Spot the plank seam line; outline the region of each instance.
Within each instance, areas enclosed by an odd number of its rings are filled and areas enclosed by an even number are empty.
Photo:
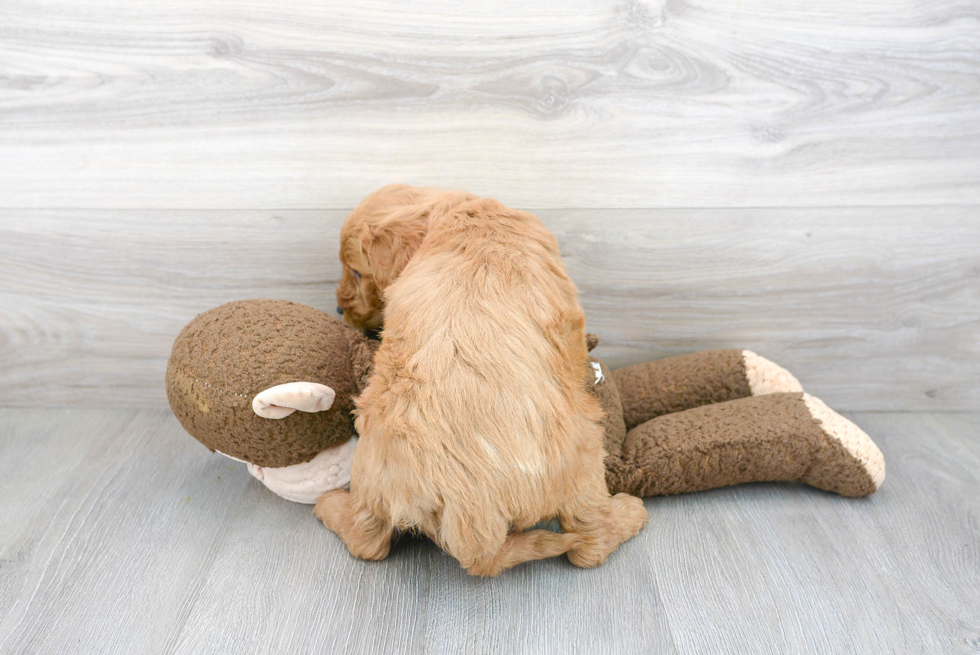
[[[980,203],[926,203],[920,204],[876,205],[870,204],[836,205],[730,205],[706,206],[654,206],[608,207],[544,207],[522,206],[513,208],[529,211],[708,211],[735,210],[827,210],[860,209],[943,208],[980,209]],[[78,206],[42,207],[0,206],[0,212],[12,211],[35,212],[55,211],[146,212],[180,212],[184,211],[207,212],[253,211],[258,212],[341,211],[348,212],[352,211],[354,207],[205,207],[201,208],[189,207],[96,207]]]

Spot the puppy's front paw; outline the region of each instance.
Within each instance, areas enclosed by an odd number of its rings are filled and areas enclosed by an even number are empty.
[[[314,508],[314,515],[323,522],[327,528],[339,534],[341,526],[345,524],[350,506],[350,492],[344,489],[337,489],[324,493],[318,500]]]

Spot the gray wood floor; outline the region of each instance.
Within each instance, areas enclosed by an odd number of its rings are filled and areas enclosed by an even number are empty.
[[[416,653],[975,653],[980,647],[980,414],[857,413],[849,416],[868,430],[886,453],[889,475],[879,494],[852,501],[800,486],[758,484],[670,498],[647,499],[651,524],[596,571],[577,570],[562,559],[527,564],[491,580],[473,579],[427,541],[403,538],[385,563],[358,562],[312,517],[309,507],[284,502],[248,476],[243,466],[209,453],[189,437],[166,410],[1,409],[0,418],[0,653],[150,653],[259,652]]]

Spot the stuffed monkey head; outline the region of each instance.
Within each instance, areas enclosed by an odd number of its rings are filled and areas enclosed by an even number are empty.
[[[348,484],[350,455],[354,447],[353,400],[366,385],[377,344],[325,313],[310,307],[285,301],[249,300],[228,303],[200,314],[185,327],[175,341],[166,376],[168,398],[175,415],[186,430],[209,449],[246,463],[251,473],[278,494],[299,502],[312,502],[331,485],[333,489]]]

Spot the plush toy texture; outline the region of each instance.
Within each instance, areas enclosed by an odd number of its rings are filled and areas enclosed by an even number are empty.
[[[863,496],[875,492],[884,479],[884,458],[874,442],[858,427],[807,393],[788,371],[750,351],[729,349],[699,352],[638,364],[609,372],[603,369],[604,380],[594,383],[601,403],[607,412],[605,437],[607,481],[610,491],[643,496],[678,494],[749,482],[772,481],[798,481],[846,496]],[[617,413],[623,415],[623,427],[618,426]]]
[[[167,389],[170,406],[185,429],[210,449],[261,467],[279,468],[310,461],[326,448],[343,444],[355,436],[352,413],[354,396],[363,388],[377,344],[323,312],[307,306],[284,301],[233,301],[198,315],[183,330],[175,341],[167,370]],[[260,393],[280,385],[305,381],[330,388],[335,396],[327,411],[297,411],[273,421],[253,412],[253,402]]]
[[[726,349],[693,353],[613,370],[591,357],[584,386],[597,396],[606,413],[603,419],[606,477],[610,492],[645,496],[684,493],[748,482],[797,481],[846,496],[866,496],[879,488],[885,476],[884,458],[874,442],[858,427],[807,393],[788,371],[748,350]],[[231,302],[199,315],[178,335],[168,367],[167,386],[171,407],[186,430],[210,449],[245,462],[251,474],[284,499],[313,504],[323,493],[347,485],[356,441],[352,417],[353,399],[361,392],[370,373],[377,344],[324,312],[296,303],[268,300]],[[599,340],[589,334],[590,351]]]

